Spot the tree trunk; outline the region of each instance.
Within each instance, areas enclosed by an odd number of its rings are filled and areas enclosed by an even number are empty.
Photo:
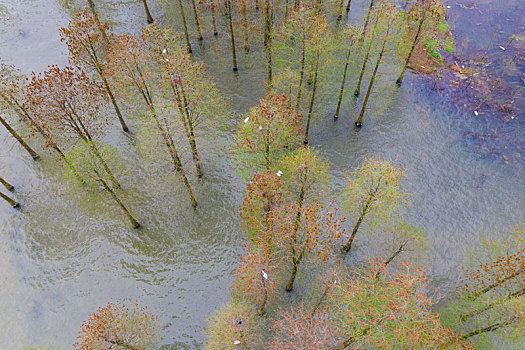
[[[215,5],[213,4],[212,3],[211,8],[212,22],[213,32],[214,36],[217,36],[218,34],[216,23],[216,16]]]
[[[174,91],[176,100],[177,100],[179,106],[179,110],[181,114],[181,120],[183,124],[190,146],[197,174],[199,178],[203,176],[202,168],[201,168],[199,155],[198,155],[192,121],[184,90],[182,84],[180,85],[181,91],[180,94],[177,87],[172,84],[172,90]]]
[[[14,186],[9,183],[1,177],[0,178],[0,182],[6,189],[10,191],[14,191]]]
[[[383,42],[382,47],[373,72],[367,91],[360,114],[356,122],[355,123],[356,127],[361,127],[364,114],[367,104],[373,85],[377,71],[383,56],[385,47],[388,37],[389,32],[389,28],[383,40]]]
[[[363,42],[366,34],[366,31],[368,27],[371,13],[373,8],[374,2],[374,0],[371,0],[369,8],[367,14],[366,18],[365,23],[360,41]],[[349,12],[351,0],[349,0],[349,1],[347,8]]]
[[[182,0],[178,0],[179,5],[179,9],[183,24],[185,40],[186,42],[187,51],[188,53],[192,53],[191,43],[190,42],[189,37],[186,20],[182,3]]]
[[[365,216],[372,201],[374,197],[371,194],[368,199],[356,224],[349,239],[343,248],[345,252],[349,252],[350,250],[355,237],[364,217]]]
[[[272,61],[272,39],[270,35],[267,45],[267,55],[268,75],[268,87],[271,91],[272,82],[273,78]]]
[[[351,47],[353,46],[350,46],[348,50],[344,69],[341,87],[339,94],[336,111],[334,117],[335,118],[337,119],[339,117],[340,109],[342,101],[344,90],[346,79],[348,66],[349,66],[351,51]]]
[[[298,86],[298,91],[296,105],[296,111],[299,111],[300,101],[301,99],[302,87],[304,76],[304,72],[306,51],[305,44],[306,46],[305,39],[305,33],[303,33],[302,42],[301,66],[300,75],[300,80]]]
[[[233,28],[232,13],[230,0],[227,0],[228,14],[229,24],[231,37],[232,53],[233,67],[233,71],[237,71],[238,69],[237,64],[237,60],[235,46],[235,40]]]
[[[93,0],[86,0],[88,1],[88,5],[92,13],[95,20],[96,24],[99,29],[104,40],[107,45],[109,46],[109,40],[105,31],[101,30],[101,24]]]
[[[129,132],[129,129],[124,120],[121,113],[111,89],[103,71],[101,67],[98,67],[97,71],[98,71],[100,76],[102,80],[111,102],[114,108],[120,123],[123,131],[125,132]]]
[[[244,0],[241,0],[241,11],[243,23],[244,37],[244,45],[243,43],[245,53],[249,53],[250,48],[249,45],[248,21],[247,16],[246,4]]]
[[[121,187],[119,183],[113,174],[106,162],[100,154],[97,148],[93,142],[94,141],[84,139],[85,142],[87,142],[94,155],[98,158],[102,165],[105,170],[110,177],[112,182],[115,187],[119,188]]]
[[[294,259],[292,271],[290,278],[287,284],[285,289],[287,292],[291,292],[293,289],[293,287],[297,271],[298,263],[295,259]]]
[[[419,23],[417,31],[415,36],[410,50],[406,60],[404,66],[400,75],[396,81],[396,86],[401,86],[404,76],[406,70],[408,66],[413,52],[417,43],[422,27],[424,22],[424,18],[422,18]]]
[[[360,94],[360,89],[362,82],[363,77],[365,72],[368,60],[372,46],[375,36],[375,31],[377,26],[378,20],[376,20],[372,31],[372,35],[370,39],[370,42],[367,48],[365,56],[360,74],[354,95],[355,96],[359,96]],[[363,33],[361,40],[360,38],[361,46],[362,44],[362,40],[364,39],[364,35]]]
[[[4,118],[0,116],[0,123],[4,125],[4,126],[9,132],[26,150],[31,156],[34,160],[38,159],[39,155],[20,137],[16,132],[7,122]]]
[[[134,229],[139,229],[140,225],[130,213],[128,210],[110,186],[101,178],[102,179],[99,179],[100,182],[106,190],[112,197],[122,209],[129,220],[131,224]]]
[[[193,9],[195,22],[198,35],[198,40],[202,42],[203,38],[201,31],[199,22],[197,9],[196,7],[195,0],[191,0]]]
[[[518,297],[525,295],[525,289],[521,289],[506,296],[479,309],[475,310],[472,311],[466,314],[461,316],[460,318],[463,322],[467,320],[472,317],[482,313],[504,302],[513,298]]]
[[[347,17],[350,11],[351,5],[351,1],[353,0],[348,0],[348,2],[346,7],[346,11]]]
[[[13,199],[9,197],[1,192],[0,193],[0,197],[2,198],[6,201],[14,208],[19,208],[20,206],[20,204]]]
[[[311,97],[309,109],[307,122],[305,134],[304,142],[305,146],[309,141],[309,132],[311,120],[313,112],[313,109],[315,98],[317,87],[319,60],[319,58],[320,54],[318,49],[316,57],[315,71]]]
[[[505,321],[492,324],[492,325],[475,330],[464,335],[460,338],[460,341],[465,340],[473,336],[483,334],[489,332],[494,331],[500,328],[505,327],[514,323],[518,320],[514,317]]]
[[[150,24],[154,22],[153,17],[152,17],[146,0],[142,0],[142,1],[144,5],[145,10],[147,18],[147,22]]]

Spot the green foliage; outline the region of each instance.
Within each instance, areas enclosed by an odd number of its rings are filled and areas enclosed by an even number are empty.
[[[252,108],[237,127],[236,140],[233,151],[237,161],[241,174],[252,176],[254,172],[265,170],[275,170],[275,162],[282,155],[288,152],[289,149],[295,147],[300,144],[301,126],[302,116],[289,106],[289,99],[284,95],[269,95],[265,98],[260,100],[258,105]]]
[[[237,301],[238,302],[231,302],[225,305],[212,316],[209,320],[210,324],[207,330],[207,342],[204,349],[213,350],[257,349],[263,348],[264,342],[264,319],[259,317],[254,307],[249,303]]]
[[[281,178],[282,183],[285,189],[283,196],[284,201],[295,201],[300,200],[302,192],[304,200],[315,199],[319,199],[328,187],[329,181],[329,165],[326,159],[317,151],[311,147],[302,147],[289,154],[283,156],[278,163],[277,169],[282,173]]]
[[[404,214],[409,204],[409,195],[403,190],[403,182],[406,178],[405,171],[389,161],[383,160],[376,158],[367,158],[363,164],[350,173],[349,183],[342,193],[343,206],[350,222],[356,222],[361,215],[367,203],[368,205],[363,221],[368,227],[376,229],[396,222],[395,217]]]
[[[425,46],[431,56],[440,62],[442,62],[442,58],[439,52],[439,44],[437,40],[431,37],[427,37],[424,43]]]

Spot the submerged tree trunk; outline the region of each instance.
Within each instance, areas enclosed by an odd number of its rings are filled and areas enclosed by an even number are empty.
[[[191,43],[190,43],[186,20],[182,3],[182,0],[178,0],[179,5],[179,9],[183,24],[185,40],[186,42],[187,51],[188,53],[192,53]]]
[[[250,48],[249,45],[248,21],[247,17],[247,13],[246,4],[244,0],[241,0],[241,12],[242,16],[243,26],[244,34],[243,32],[244,38],[244,43],[243,45],[245,53],[249,53]]]
[[[340,109],[342,102],[347,73],[348,68],[350,60],[351,50],[352,46],[350,46],[347,53],[345,65],[343,75],[341,86],[339,93],[336,111],[334,117],[335,118],[337,119],[339,117]]]
[[[366,51],[365,56],[360,74],[354,95],[355,96],[359,96],[363,77],[365,72],[368,60],[372,46],[374,38],[375,38],[375,32],[377,25],[378,21],[377,19],[372,30],[372,34],[371,36],[369,45],[367,47]],[[360,40],[361,44],[361,46],[363,45],[362,41],[364,40],[364,34],[363,34]]]
[[[351,5],[351,1],[353,0],[348,0],[346,8],[346,11],[347,17],[350,11]]]
[[[8,131],[26,150],[31,156],[34,160],[38,159],[39,155],[25,142],[7,122],[4,118],[0,116],[0,122]]]
[[[215,36],[219,35],[218,34],[216,22],[216,16],[215,5],[213,4],[212,3],[211,7],[212,23],[214,37]]]
[[[404,76],[406,70],[408,66],[413,52],[417,43],[425,18],[422,18],[419,23],[417,31],[415,36],[410,50],[406,60],[404,66],[400,75],[396,81],[396,86],[401,86]]]
[[[125,122],[125,121],[122,116],[121,112],[113,93],[105,76],[105,74],[101,67],[97,67],[97,70],[102,80],[107,93],[114,108],[123,131],[125,132],[129,132],[129,129]]]
[[[101,25],[93,0],[86,0],[88,1],[88,5],[92,13],[95,20],[96,24],[99,29],[104,40],[107,45],[109,46],[109,40],[105,31],[104,30],[100,30],[102,26]]]
[[[189,142],[197,174],[199,178],[203,176],[202,169],[200,163],[200,158],[198,154],[195,138],[192,119],[190,113],[188,104],[182,83],[180,86],[181,90],[179,94],[179,89],[175,86],[171,86],[175,94],[175,97],[179,106],[179,110],[181,114],[181,120],[183,123],[184,129]]]
[[[14,186],[9,183],[0,176],[0,182],[6,189],[10,191],[14,191]]]
[[[2,198],[6,201],[14,208],[19,208],[20,206],[20,204],[13,199],[6,195],[1,192],[0,193],[0,198]]]
[[[129,211],[119,198],[114,191],[107,183],[107,182],[100,178],[99,181],[102,184],[105,189],[117,203],[123,211],[126,216],[129,220],[133,228],[138,229],[140,226],[139,222],[135,220],[135,218],[131,215]]]
[[[149,8],[146,0],[142,0],[142,1],[144,5],[145,10],[147,18],[147,22],[150,24],[154,22],[153,18],[149,10]]]
[[[295,279],[297,272],[298,264],[299,262],[295,260],[295,258],[294,257],[292,272],[289,280],[285,288],[286,291],[289,292],[293,290],[293,287]]]
[[[370,190],[369,196],[366,203],[362,210],[362,212],[355,225],[351,235],[349,239],[343,248],[345,252],[351,251],[350,250],[353,242],[359,228],[370,206],[374,200],[375,199],[375,195],[377,192],[380,186],[381,182],[381,178],[379,178],[376,186],[374,190]]]
[[[233,27],[232,14],[231,5],[230,0],[227,0],[226,3],[227,3],[228,13],[229,24],[231,37],[232,53],[233,67],[233,71],[237,71],[238,69],[237,65],[237,61],[235,45],[235,40]]]
[[[203,40],[203,37],[201,32],[197,9],[196,7],[195,0],[191,0],[193,9],[195,22],[198,35],[198,39],[199,41]]]
[[[302,86],[304,78],[304,71],[305,65],[306,51],[305,44],[306,46],[305,39],[305,33],[303,33],[302,42],[301,64],[300,75],[300,80],[299,80],[297,97],[296,106],[296,111],[299,111],[300,101],[301,100]]]
[[[373,85],[377,72],[379,66],[383,57],[386,43],[388,38],[389,30],[391,28],[388,28],[387,32],[384,37],[381,50],[378,58],[375,65],[369,85],[367,91],[362,107],[360,114],[356,122],[355,123],[356,127],[360,127],[362,126],[362,122],[366,108],[370,95]]]
[[[308,144],[309,140],[309,132],[311,120],[313,112],[313,108],[316,94],[318,77],[319,59],[320,54],[319,50],[317,51],[316,60],[314,78],[313,82],[312,93],[309,108],[307,122],[304,141],[304,144]]]

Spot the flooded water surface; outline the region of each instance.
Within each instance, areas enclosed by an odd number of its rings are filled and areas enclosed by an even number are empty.
[[[231,72],[228,40],[220,34],[217,40],[207,32],[203,44],[194,43],[196,59],[203,60],[235,111],[228,125],[218,130],[204,130],[199,138],[205,175],[204,179],[191,178],[200,207],[193,210],[179,181],[144,157],[135,138],[124,135],[114,126],[106,141],[117,147],[126,165],[119,174],[127,202],[144,226],[138,231],[131,231],[111,203],[84,197],[67,184],[60,166],[47,151],[42,150],[36,137],[29,142],[42,154],[40,161],[34,162],[4,128],[0,128],[0,174],[16,186],[15,196],[23,206],[19,212],[0,202],[0,349],[17,349],[22,346],[48,344],[70,348],[83,321],[99,306],[111,301],[138,300],[163,323],[163,343],[167,348],[198,349],[203,344],[207,318],[228,298],[232,274],[242,254],[245,238],[240,230],[238,212],[245,186],[235,171],[230,150],[232,130],[241,117],[264,93],[262,83],[266,76],[262,49],[255,46],[248,58],[241,55],[238,75]],[[454,287],[465,252],[484,236],[496,237],[525,218],[525,119],[523,93],[524,61],[516,60],[510,69],[499,73],[508,84],[514,100],[512,112],[488,108],[474,116],[472,103],[446,84],[420,75],[408,74],[402,88],[386,85],[377,90],[388,100],[387,106],[372,103],[363,126],[358,132],[353,126],[361,101],[346,101],[339,120],[333,121],[334,103],[328,99],[311,131],[310,143],[323,152],[331,163],[331,195],[334,199],[345,184],[345,174],[367,156],[376,155],[397,160],[408,172],[407,190],[413,194],[410,217],[427,230],[432,249],[425,263],[429,265],[433,284],[445,294]],[[67,65],[67,50],[59,40],[58,28],[65,25],[80,1],[54,0],[0,0],[0,57],[26,73],[42,71],[50,64]],[[505,47],[514,33],[525,40],[523,0],[446,1],[449,22],[457,46],[453,59],[463,64],[485,52],[495,67],[507,62],[523,43],[518,40]],[[137,32],[145,22],[142,3],[134,0],[96,0],[102,18],[109,21],[117,32]],[[169,1],[151,0],[151,11],[164,23],[178,25],[177,13]],[[356,22],[368,2],[354,0]],[[499,25],[493,44],[486,50],[495,29]],[[132,131],[136,134],[138,126],[131,120]],[[189,165],[192,154],[184,154]]]

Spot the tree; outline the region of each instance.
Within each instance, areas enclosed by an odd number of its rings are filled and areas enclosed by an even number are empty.
[[[240,210],[241,224],[242,229],[247,232],[252,242],[259,244],[261,240],[268,236],[260,237],[261,234],[265,234],[269,229],[270,224],[269,219],[269,212],[278,206],[282,203],[282,198],[283,187],[278,174],[273,171],[266,171],[255,175],[247,184]],[[271,244],[269,244],[269,249],[272,249]]]
[[[96,140],[101,138],[104,134],[107,126],[107,118],[103,117],[100,111],[107,102],[103,88],[95,83],[82,71],[76,68],[68,67],[62,69],[52,65],[48,70],[41,74],[37,75],[33,73],[30,83],[26,89],[30,114],[34,115],[34,122],[40,130],[45,130],[46,134],[52,135],[53,140],[61,139],[70,144],[79,141],[85,143],[99,160],[114,186],[119,187],[120,185],[98,150]]]
[[[270,251],[266,242],[252,244],[247,254],[243,255],[242,262],[235,271],[235,279],[231,290],[231,294],[234,300],[242,300],[249,302],[257,308],[259,315],[265,315],[267,307],[272,301],[274,296],[279,288],[279,283],[281,280],[282,267],[281,266],[282,260],[278,254],[274,251]]]
[[[262,331],[264,327],[263,319],[258,316],[257,312],[252,305],[246,302],[237,302],[233,301],[225,305],[212,316],[209,320],[210,324],[207,330],[207,342],[204,349],[215,350],[255,349],[263,349],[264,341],[264,335]]]
[[[169,30],[153,24],[143,29],[143,37],[149,54],[159,68],[156,79],[161,82],[161,92],[163,96],[171,96],[177,108],[179,117],[190,146],[198,177],[203,177],[196,141],[196,130],[202,120],[209,123],[217,120],[219,115],[227,113],[228,109],[227,105],[219,90],[211,78],[207,76],[204,64],[193,61],[191,56],[184,51],[180,37]]]
[[[336,345],[339,338],[336,330],[328,312],[325,308],[320,309],[313,316],[306,305],[301,304],[281,310],[272,325],[273,334],[273,339],[267,349],[274,350],[291,349],[289,350],[322,349],[331,349]]]
[[[278,74],[289,67],[296,71],[299,77],[298,85],[293,89],[295,97],[295,107],[299,112],[302,104],[307,102],[307,115],[304,139],[306,145],[309,141],[309,132],[315,104],[319,99],[319,95],[322,85],[327,79],[328,73],[331,68],[331,57],[333,57],[333,33],[328,24],[326,16],[314,6],[302,5],[298,9],[293,11],[286,22],[275,32],[275,37],[272,41],[272,52],[276,55],[275,64]],[[303,84],[311,85],[311,92],[309,100],[303,100]]]
[[[424,268],[414,268],[408,265],[399,273],[391,274],[381,265],[373,264],[349,278],[340,278],[327,297],[328,309],[334,325],[343,340],[333,349],[358,348],[405,348],[409,349],[440,348],[446,348],[452,341],[456,346],[451,348],[472,348],[469,344],[460,340],[457,334],[442,325],[438,314],[431,312],[430,308],[436,301],[425,294],[429,287],[429,282]],[[379,269],[383,271],[381,279],[377,277]]]
[[[389,5],[383,4],[378,11],[375,27],[380,21],[386,23],[382,23],[385,27],[381,46],[372,74],[362,106],[359,116],[355,123],[356,127],[362,127],[362,122],[367,105],[379,67],[383,58],[385,51],[386,45],[390,38],[390,31],[394,25],[395,15],[395,8],[393,5]],[[369,53],[367,52],[367,58]],[[366,64],[362,67],[364,68]]]
[[[12,198],[8,196],[1,192],[0,193],[0,197],[3,199],[10,205],[14,208],[19,208],[20,206],[20,204]],[[0,182],[6,189],[10,191],[14,191],[14,186],[9,183],[1,177],[0,178]]]
[[[32,129],[43,137],[46,146],[54,149],[64,161],[68,164],[68,162],[63,151],[59,147],[53,139],[51,135],[44,130],[35,120],[35,117],[29,113],[30,109],[28,105],[25,78],[16,72],[15,68],[2,63],[0,70],[1,74],[0,81],[0,105],[4,107],[7,111],[15,114],[20,120],[27,119],[30,123]]]
[[[150,24],[154,22],[154,20],[150,12],[149,7],[147,3],[147,0],[142,0],[144,6],[147,19],[147,23]]]
[[[110,49],[108,59],[108,63],[110,67],[110,71],[119,87],[119,91],[122,95],[127,97],[131,102],[135,100],[135,93],[139,93],[147,109],[146,127],[155,131],[161,143],[165,146],[175,168],[180,175],[187,191],[192,205],[195,209],[197,203],[174,141],[175,137],[173,133],[173,121],[170,114],[170,108],[163,114],[159,113],[159,108],[161,99],[156,95],[156,74],[152,65],[152,58],[149,51],[146,48],[144,41],[135,36],[124,34],[118,36],[114,44]]]
[[[108,160],[116,160],[118,157],[114,149],[106,145],[96,144],[95,148],[88,145],[95,141],[87,141],[89,142],[79,144],[68,153],[67,157],[70,162],[70,174],[80,179],[81,188],[85,191],[90,190],[96,193],[102,188],[115,202],[123,212],[129,221],[132,227],[136,229],[140,228],[140,223],[135,219],[122,201],[115,188],[111,184],[111,178],[105,171],[104,165],[107,163],[102,163],[101,159]],[[93,149],[97,150],[99,157],[93,153]]]
[[[112,37],[107,24],[102,24],[95,15],[91,14],[86,8],[76,14],[74,18],[70,20],[68,26],[60,29],[61,42],[65,42],[71,55],[70,58],[71,63],[82,67],[87,71],[93,71],[100,79],[117,115],[123,131],[128,132],[129,130],[122,116],[120,109],[108,80],[105,64],[105,59],[110,41],[108,38]],[[144,5],[147,6],[145,0]]]
[[[249,172],[273,169],[278,158],[290,148],[298,145],[300,136],[302,116],[298,114],[295,110],[289,107],[289,99],[284,95],[269,95],[265,98],[260,99],[259,104],[250,110],[242,123],[238,125],[234,152],[237,159],[237,163],[243,172]]]
[[[286,291],[292,291],[299,265],[303,262],[309,259],[314,259],[319,263],[323,263],[331,259],[334,255],[334,250],[332,244],[340,238],[344,232],[341,226],[345,219],[337,216],[337,210],[331,205],[325,208],[317,202],[308,202],[299,207],[298,203],[293,203],[284,207],[280,207],[276,208],[270,212],[270,220],[272,224],[272,239],[291,267],[291,274],[285,288]]]
[[[411,45],[405,60],[402,71],[396,81],[397,86],[401,85],[407,68],[409,64],[416,45],[417,45],[425,23],[438,15],[438,3],[434,0],[417,0],[406,14],[406,20],[409,28],[407,33],[412,33],[415,29],[410,27],[416,27],[414,36],[411,41]]]
[[[155,348],[160,343],[160,329],[157,318],[147,311],[146,307],[141,307],[136,303],[130,307],[123,305],[118,305],[113,303],[109,303],[104,307],[99,307],[82,326],[77,338],[77,342],[73,346],[78,350],[118,349],[137,350],[143,350]]]
[[[503,335],[503,340],[512,347],[521,345],[524,339],[525,315],[525,225],[521,225],[514,230],[509,239],[500,241],[486,241],[470,258],[473,263],[458,287],[456,299],[451,302],[445,313],[445,319],[448,324],[462,334],[461,340],[473,339],[477,344],[484,344],[489,347],[494,345],[492,341],[494,336]]]
[[[329,177],[329,165],[324,157],[317,151],[310,147],[301,147],[292,153],[283,155],[276,165],[284,187],[283,194],[283,199],[284,203],[296,202],[299,210],[305,202],[309,200],[319,199],[328,185]]]
[[[343,43],[348,47],[345,58],[345,63],[343,71],[337,104],[336,111],[333,118],[338,118],[339,116],[341,106],[345,89],[346,82],[348,73],[348,68],[352,62],[353,52],[355,48],[355,39],[357,35],[356,28],[349,26],[342,31]],[[341,0],[341,5],[343,2]]]
[[[17,78],[14,72],[14,67],[7,65],[0,61],[0,106],[4,107],[7,110],[12,110],[14,106],[13,97],[17,92],[18,83]],[[39,156],[25,141],[14,129],[6,119],[2,116],[0,116],[0,122],[7,130],[20,144],[30,155],[35,160],[39,158]]]
[[[366,223],[369,227],[374,228],[380,227],[383,222],[390,220],[395,214],[403,213],[403,211],[408,205],[408,195],[403,191],[402,182],[405,178],[405,171],[388,161],[384,161],[376,158],[367,158],[364,163],[353,171],[350,176],[350,183],[343,192],[343,198],[345,211],[349,219],[355,223],[351,234],[344,247],[345,252],[350,251],[356,235],[362,224]]]

